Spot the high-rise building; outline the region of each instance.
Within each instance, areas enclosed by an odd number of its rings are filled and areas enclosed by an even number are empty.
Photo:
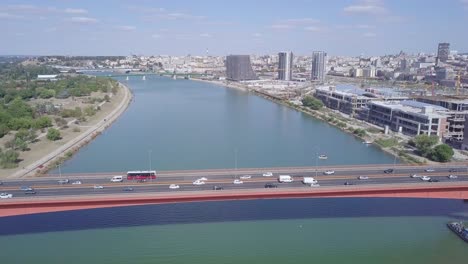
[[[437,61],[440,62],[446,62],[448,59],[450,52],[450,44],[448,43],[440,43],[438,44]]]
[[[280,52],[278,55],[279,60],[278,67],[278,79],[288,81],[292,80],[292,75],[293,57],[293,53],[291,52]]]
[[[314,51],[312,55],[312,62],[311,79],[313,80],[324,81],[325,77],[325,71],[326,53],[322,51]]]
[[[226,79],[236,81],[252,80],[256,80],[257,77],[252,68],[249,55],[230,55],[226,57]]]

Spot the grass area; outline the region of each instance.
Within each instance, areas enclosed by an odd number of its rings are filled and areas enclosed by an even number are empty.
[[[398,140],[394,138],[391,138],[387,139],[379,139],[375,140],[375,143],[384,148],[387,148],[392,147],[398,145]]]

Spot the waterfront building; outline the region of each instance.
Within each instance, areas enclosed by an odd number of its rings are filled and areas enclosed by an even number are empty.
[[[467,129],[465,130],[464,131],[464,137],[461,147],[462,150],[468,150],[468,129]],[[468,126],[468,116],[465,116],[465,121],[464,126]]]
[[[450,44],[448,43],[440,43],[438,44],[437,61],[440,62],[446,62],[448,59],[450,52]]]
[[[252,68],[249,55],[230,55],[226,57],[226,79],[234,81],[256,80],[257,77]]]
[[[278,61],[278,78],[279,80],[290,81],[292,80],[292,76],[293,58],[293,53],[291,52],[280,52],[278,55],[279,60]]]
[[[326,53],[322,51],[314,51],[312,55],[311,79],[323,82],[325,78],[326,71],[325,67],[326,61]]]
[[[367,67],[367,68],[362,69],[362,76],[365,78],[375,78],[376,74],[375,68],[371,67]]]
[[[436,106],[416,101],[403,100],[405,101],[373,101],[368,103],[369,109],[369,115],[368,120],[369,122],[383,127],[387,127],[394,131],[397,131],[407,135],[414,136],[423,134],[430,135],[436,135],[440,138],[443,138],[447,132],[447,109],[440,106]]]
[[[436,69],[436,74],[437,80],[453,80],[455,76],[453,69],[445,67],[441,67]]]

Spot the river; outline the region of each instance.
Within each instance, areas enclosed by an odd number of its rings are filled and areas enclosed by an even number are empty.
[[[151,75],[144,80],[140,77],[132,76],[128,82],[123,78],[118,79],[130,87],[135,95],[134,101],[123,115],[107,130],[79,152],[62,166],[62,173],[97,172],[108,172],[151,169],[162,170],[211,169],[228,168],[245,167],[315,166],[317,153],[327,155],[329,160],[319,160],[317,165],[376,164],[390,164],[394,162],[394,158],[375,147],[362,144],[362,141],[308,115],[244,91],[219,86],[202,82],[186,80],[177,80]]]

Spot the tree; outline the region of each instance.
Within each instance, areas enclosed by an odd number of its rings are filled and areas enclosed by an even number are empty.
[[[106,94],[104,97],[104,99],[106,102],[110,102],[110,98],[109,95]]]
[[[60,131],[54,128],[49,128],[48,131],[46,138],[50,140],[53,141],[59,140],[61,138]]]
[[[1,138],[9,132],[9,128],[7,127],[8,126],[2,123],[0,123],[0,138]]]
[[[439,139],[437,136],[430,136],[423,134],[425,135],[419,135],[415,137],[413,141],[415,146],[420,154],[421,156],[426,157],[430,154],[433,146],[438,143]]]
[[[319,100],[311,96],[305,96],[302,100],[302,104],[305,106],[310,108],[314,110],[318,110],[322,108],[323,107],[323,103]]]
[[[40,129],[53,126],[52,125],[52,121],[50,117],[46,116],[43,116],[35,120],[34,121],[34,127]]]
[[[85,108],[84,111],[87,116],[92,116],[96,114],[96,110],[93,106],[89,106]]]
[[[437,145],[431,152],[430,155],[430,159],[435,161],[442,162],[446,162],[450,160],[454,154],[453,148],[446,144],[439,144],[441,145]]]
[[[13,150],[8,150],[4,152],[0,149],[0,167],[5,169],[8,168],[12,168],[17,167],[17,163],[19,155],[18,153]]]
[[[8,112],[12,117],[19,118],[23,117],[28,118],[32,118],[33,116],[33,109],[20,98],[18,97],[11,101],[7,107]]]

